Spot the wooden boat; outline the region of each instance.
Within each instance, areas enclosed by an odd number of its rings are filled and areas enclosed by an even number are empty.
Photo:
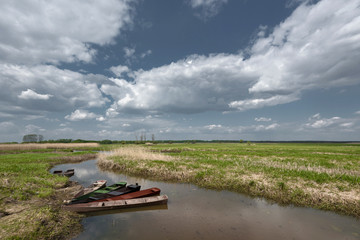
[[[75,172],[74,169],[70,169],[66,170],[63,174],[64,176],[69,177],[73,176]]]
[[[69,205],[64,205],[63,208],[67,210],[82,213],[107,210],[120,209],[140,207],[155,205],[160,204],[165,204],[168,202],[168,198],[165,194],[160,196],[156,196],[141,198],[130,199],[124,200],[106,201],[94,202],[84,203]]]
[[[74,175],[74,169],[68,169],[68,170],[64,172],[61,170],[56,170],[52,173],[56,175],[70,177]]]
[[[125,187],[127,183],[125,182],[121,182],[102,188],[81,196],[73,198],[68,204],[72,204],[88,202],[90,197],[93,197],[101,194],[105,194],[116,190],[121,188]]]
[[[141,186],[136,183],[137,184],[132,184],[125,187],[123,187],[105,194],[97,194],[93,196],[89,197],[89,199],[85,202],[97,201],[102,200],[107,198],[118,197],[122,195],[127,194],[138,191],[140,190]]]
[[[160,195],[161,190],[158,188],[151,188],[143,190],[129,193],[118,196],[111,197],[99,200],[94,201],[94,202],[109,201],[122,200],[138,198],[147,197],[153,196]]]
[[[75,194],[74,198],[80,197],[80,196],[88,194],[92,192],[101,188],[105,187],[107,182],[106,180],[98,180],[96,181],[87,187],[83,189],[76,194]]]

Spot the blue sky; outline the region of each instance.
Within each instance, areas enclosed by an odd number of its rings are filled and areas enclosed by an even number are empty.
[[[177,139],[230,140],[304,140],[359,141],[360,131],[360,0],[317,0],[270,0],[185,0],[174,1],[162,0],[52,1],[0,1],[0,142],[21,141],[23,135],[32,133],[41,134],[46,139],[72,138],[91,139],[134,140],[145,134],[149,140],[153,134],[157,140]]]

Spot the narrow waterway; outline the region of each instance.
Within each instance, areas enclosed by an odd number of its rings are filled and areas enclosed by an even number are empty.
[[[108,179],[108,185],[120,181],[126,181],[130,184],[139,183],[142,189],[157,187],[161,189],[162,193],[168,195],[170,201],[165,206],[141,208],[128,210],[106,212],[89,215],[81,221],[85,230],[74,239],[157,239],[246,239],[277,239],[302,239],[306,240],[313,239],[319,240],[324,239],[328,240],[333,239],[360,239],[360,222],[354,218],[308,208],[288,207],[283,207],[276,204],[271,204],[264,200],[251,198],[244,195],[225,191],[215,191],[202,189],[190,184],[179,184],[159,182],[110,172],[101,171],[96,164],[96,160],[92,160],[81,163],[57,165],[50,171],[57,170],[75,169],[75,175],[70,179],[86,186],[99,179]]]

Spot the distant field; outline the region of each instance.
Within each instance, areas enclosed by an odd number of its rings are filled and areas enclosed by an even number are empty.
[[[81,148],[86,148],[97,147],[101,146],[97,143],[41,143],[43,144],[35,143],[30,143],[26,144],[0,144],[0,151],[28,150],[45,149],[62,149]]]
[[[293,204],[340,212],[355,216],[360,217],[360,146],[356,144],[321,144],[273,143],[269,144],[263,143],[250,144],[244,143],[203,143],[199,144],[162,144],[143,147],[135,146],[125,146],[114,152],[112,156],[102,155],[98,163],[102,168],[115,170],[162,180],[194,183],[203,187],[221,190],[225,189],[249,194],[255,196],[264,197],[282,204]]]

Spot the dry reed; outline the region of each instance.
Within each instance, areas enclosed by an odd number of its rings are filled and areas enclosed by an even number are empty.
[[[159,153],[153,152],[146,148],[138,146],[128,146],[112,150],[110,154],[108,153],[101,153],[99,154],[99,158],[100,160],[104,160],[108,158],[109,157],[121,157],[128,160],[149,160],[170,161],[174,160],[177,158],[167,155],[166,155]]]
[[[97,158],[98,156],[98,154],[96,153],[91,153],[87,154],[76,155],[64,156],[60,156],[53,158],[60,161],[63,163],[73,163],[80,162],[88,160]]]

